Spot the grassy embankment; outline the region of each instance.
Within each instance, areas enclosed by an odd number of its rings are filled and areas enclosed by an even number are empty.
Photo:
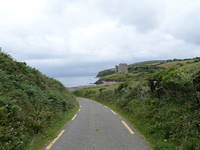
[[[109,106],[119,113],[132,123],[134,127],[138,129],[152,145],[155,150],[200,150],[200,74],[200,65],[199,58],[194,58],[196,59],[182,60],[151,62],[147,62],[134,65],[133,70],[132,78],[124,78],[124,82],[118,85],[107,86],[83,89],[73,92],[78,96],[90,98]],[[115,74],[102,77],[111,79],[113,75],[118,77]],[[120,77],[123,76],[119,74]]]
[[[78,104],[76,107],[69,111],[70,112],[65,114],[61,116],[60,116],[57,118],[55,120],[50,126],[46,128],[44,132],[41,134],[36,135],[32,140],[27,147],[27,150],[40,150],[55,138],[56,138],[56,137],[60,132],[62,128],[63,128],[66,123],[67,122],[71,119],[78,110]]]
[[[35,69],[28,66],[24,63],[19,62],[15,61],[8,55],[4,53],[0,52],[0,149],[3,150],[38,150],[45,144],[50,140],[54,138],[66,121],[70,119],[76,111],[78,106],[73,95],[59,82],[42,74]]]

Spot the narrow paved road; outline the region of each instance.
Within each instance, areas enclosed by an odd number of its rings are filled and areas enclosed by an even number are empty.
[[[63,131],[51,145],[45,149],[50,150],[151,150],[147,143],[130,128],[122,118],[108,108],[96,102],[87,99],[79,98],[78,100],[80,103],[80,111],[73,118],[73,120],[66,124]]]

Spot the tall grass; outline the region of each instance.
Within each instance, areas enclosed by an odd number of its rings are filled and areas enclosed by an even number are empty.
[[[55,80],[44,75],[35,69],[28,66],[24,63],[15,61],[7,54],[0,52],[0,150],[25,150],[35,136],[44,135],[47,128],[55,123],[55,118],[61,118],[69,114],[76,105],[74,96],[59,82]]]
[[[130,121],[152,144],[155,150],[200,150],[200,100],[199,94],[200,88],[200,73],[198,68],[199,62],[196,63],[183,65],[182,67],[179,66],[160,70],[143,80],[132,79],[133,81],[124,82],[117,87],[110,88],[104,87],[81,89],[74,92],[76,95],[93,99],[109,106],[116,110]]]

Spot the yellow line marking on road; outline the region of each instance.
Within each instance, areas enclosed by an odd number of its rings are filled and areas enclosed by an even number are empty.
[[[111,112],[115,115],[117,115],[116,112],[115,113],[112,109]]]
[[[105,106],[103,107],[107,108],[109,107]]]
[[[63,129],[58,136],[46,147],[46,150],[52,149],[51,148],[59,138],[63,135],[65,131]]]
[[[125,121],[121,120],[122,124],[126,127],[131,134],[134,134],[133,130],[129,127]]]
[[[73,121],[77,116],[77,115],[76,113],[72,119]]]

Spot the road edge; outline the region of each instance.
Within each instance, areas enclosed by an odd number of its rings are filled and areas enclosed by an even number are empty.
[[[64,118],[58,122],[54,122],[56,123],[50,127],[46,132],[48,132],[44,135],[40,135],[34,139],[32,141],[27,148],[27,150],[46,150],[46,148],[54,139],[55,141],[55,139],[63,129],[65,125],[66,124],[71,121],[71,120],[73,117],[78,111],[80,107],[80,105],[78,102],[77,105],[72,109],[68,112],[69,113],[63,116]]]
[[[153,146],[143,134],[137,129],[131,121],[129,121],[128,116],[123,113],[121,112],[123,111],[120,111],[114,106],[110,104],[105,103],[100,101],[97,101],[97,100],[85,97],[76,97],[78,98],[82,98],[90,100],[98,103],[104,105],[102,106],[106,107],[115,112],[117,112],[117,115],[127,123],[130,128],[134,130],[135,133],[134,134],[138,135],[145,143],[146,144],[150,147],[151,150],[153,150]]]

